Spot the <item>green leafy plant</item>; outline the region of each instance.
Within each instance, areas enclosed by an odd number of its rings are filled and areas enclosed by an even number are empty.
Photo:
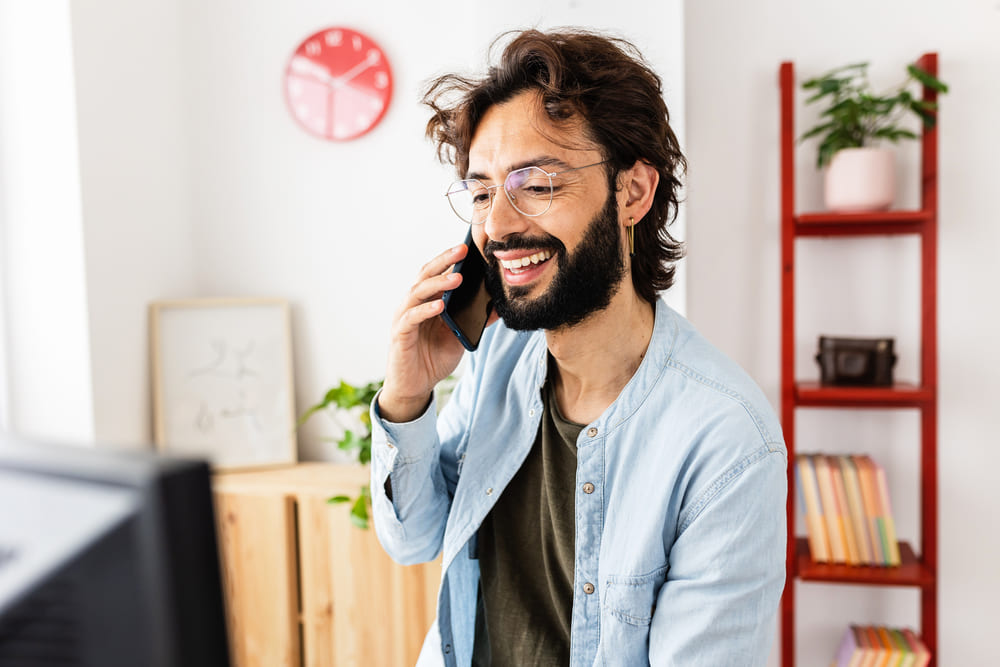
[[[363,408],[358,417],[364,430],[361,434],[348,428],[344,428],[344,434],[337,443],[339,449],[354,455],[359,463],[366,464],[371,461],[371,423],[369,410],[371,402],[382,385],[382,380],[358,386],[341,381],[339,385],[327,391],[322,400],[305,411],[298,421],[299,427],[317,413],[327,409],[339,423],[338,414],[357,408]],[[357,528],[368,529],[370,519],[370,492],[368,486],[363,486],[357,498],[341,495],[331,497],[326,501],[332,504],[351,503],[350,520]]]
[[[803,83],[802,88],[815,93],[806,100],[806,104],[822,102],[828,104],[821,114],[821,122],[801,136],[799,141],[822,135],[818,150],[817,167],[821,168],[829,163],[836,152],[843,149],[868,146],[879,140],[887,140],[894,143],[902,139],[916,139],[917,135],[899,124],[910,113],[916,114],[927,128],[935,125],[937,105],[914,96],[910,91],[911,84],[918,82],[940,93],[947,93],[948,87],[933,75],[913,64],[907,66],[908,77],[900,86],[883,93],[874,92],[868,79],[868,62],[840,67]]]

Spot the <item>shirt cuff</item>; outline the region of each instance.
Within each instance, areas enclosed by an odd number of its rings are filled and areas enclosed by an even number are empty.
[[[433,395],[428,406],[422,414],[415,419],[407,422],[398,423],[385,420],[381,417],[378,407],[378,400],[381,388],[371,403],[372,441],[372,453],[387,470],[391,470],[395,459],[400,456],[402,463],[418,460],[433,453],[436,447],[437,439],[436,424],[437,420],[436,399]]]

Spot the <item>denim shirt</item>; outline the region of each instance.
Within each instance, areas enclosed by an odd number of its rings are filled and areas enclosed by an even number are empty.
[[[774,633],[776,610],[785,579],[786,453],[778,421],[764,395],[744,371],[713,347],[684,319],[660,300],[656,305],[654,331],[642,364],[615,401],[579,434],[575,498],[575,561],[571,635],[571,665],[709,665],[713,667],[765,665]],[[482,521],[526,457],[538,431],[542,410],[541,388],[547,376],[547,350],[544,332],[512,332],[500,322],[490,327],[446,406],[438,416],[433,402],[415,421],[399,424],[382,421],[373,401],[372,503],[377,534],[388,554],[404,565],[432,560],[443,550],[443,573],[435,622],[424,643],[418,665],[469,666],[473,645],[479,570],[474,539]]]

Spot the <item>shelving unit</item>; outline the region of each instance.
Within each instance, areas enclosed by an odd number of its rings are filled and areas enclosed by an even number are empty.
[[[796,581],[873,586],[900,586],[920,589],[920,635],[933,656],[930,667],[937,666],[937,591],[938,569],[937,484],[937,214],[937,129],[924,129],[921,141],[921,206],[919,210],[842,214],[828,212],[797,214],[795,207],[795,155],[794,101],[796,88],[793,63],[785,61],[779,69],[780,94],[782,286],[781,383],[781,418],[789,456],[787,513],[788,523],[787,578],[781,605],[782,666],[795,666]],[[921,348],[919,385],[900,383],[884,388],[827,387],[815,382],[802,382],[795,379],[795,247],[797,238],[887,235],[916,234],[921,240]],[[908,408],[920,411],[920,549],[900,541],[902,565],[894,568],[820,564],[810,558],[807,540],[795,534],[797,491],[794,474],[796,445],[795,416],[796,408],[893,409]],[[917,65],[937,76],[937,53],[928,53],[920,57]],[[924,100],[936,101],[936,91],[924,87]],[[845,625],[856,619],[844,619]]]

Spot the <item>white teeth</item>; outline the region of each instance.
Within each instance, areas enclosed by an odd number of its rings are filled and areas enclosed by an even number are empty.
[[[524,257],[511,260],[500,260],[501,265],[506,269],[511,270],[516,270],[531,264],[538,264],[547,260],[553,256],[551,252],[546,250]]]

